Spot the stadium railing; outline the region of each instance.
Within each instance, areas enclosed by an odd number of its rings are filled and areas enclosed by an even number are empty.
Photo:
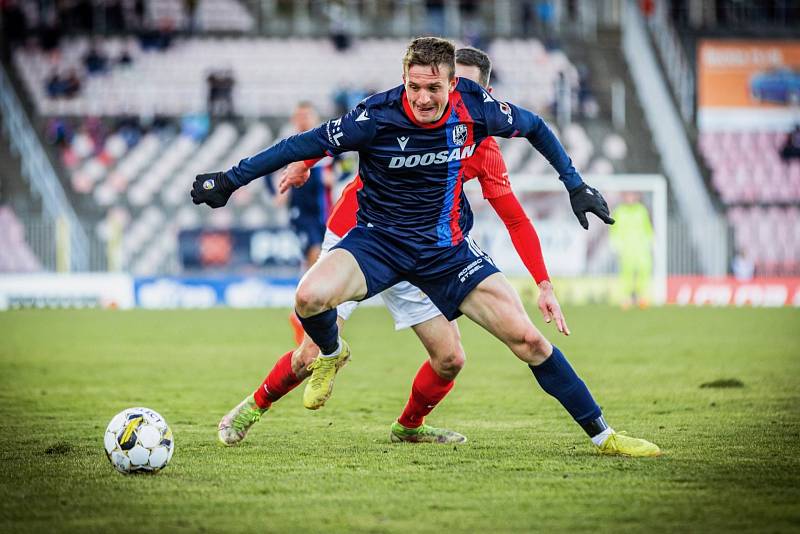
[[[0,104],[4,125],[8,132],[12,145],[20,156],[23,175],[29,180],[32,189],[41,196],[45,210],[51,219],[61,222],[56,226],[63,228],[67,239],[60,239],[57,234],[57,245],[64,260],[59,269],[81,271],[89,268],[89,241],[81,223],[66,196],[59,180],[8,78],[4,67],[0,64]]]

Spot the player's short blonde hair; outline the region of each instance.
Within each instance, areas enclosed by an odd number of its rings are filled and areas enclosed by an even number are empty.
[[[404,73],[408,73],[409,68],[414,65],[430,66],[437,73],[440,65],[444,65],[448,67],[449,71],[448,79],[453,79],[455,75],[455,47],[453,43],[448,40],[436,37],[418,37],[410,42],[403,58],[403,65]]]

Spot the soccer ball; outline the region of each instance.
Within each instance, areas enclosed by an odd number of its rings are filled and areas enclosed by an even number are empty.
[[[172,432],[164,418],[155,411],[142,407],[127,409],[114,416],[106,430],[104,438],[104,445],[107,456],[113,467],[122,474],[129,474],[135,472],[156,472],[165,467],[172,457],[174,449],[174,442]]]

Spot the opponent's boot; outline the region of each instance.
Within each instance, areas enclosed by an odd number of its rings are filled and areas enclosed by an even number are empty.
[[[467,440],[466,436],[450,430],[438,428],[425,424],[415,428],[408,428],[395,421],[391,426],[390,438],[392,442],[431,443],[438,443],[442,444],[455,443],[465,443]]]
[[[661,455],[661,451],[658,446],[644,439],[629,437],[623,432],[611,434],[598,448],[601,454],[614,455],[618,455],[634,457],[652,457]]]
[[[218,426],[218,438],[220,442],[227,446],[232,446],[242,441],[246,436],[252,425],[259,421],[261,417],[269,408],[260,408],[255,401],[252,394],[246,398],[223,417]]]
[[[306,368],[312,372],[305,387],[303,397],[303,403],[306,409],[315,410],[323,406],[330,397],[332,393],[335,376],[339,369],[346,364],[350,357],[350,350],[349,346],[345,341],[340,339],[341,347],[339,355],[332,357],[326,357],[318,356],[314,362]]]

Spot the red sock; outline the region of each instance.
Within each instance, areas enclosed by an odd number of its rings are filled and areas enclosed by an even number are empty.
[[[454,381],[441,378],[431,366],[430,361],[426,361],[420,368],[412,384],[412,391],[408,402],[398,422],[408,428],[416,428],[422,425],[425,416],[429,414],[438,403],[444,398],[454,385]]]
[[[289,351],[279,359],[261,385],[254,393],[254,398],[257,405],[261,408],[267,408],[302,382],[297,378],[292,370],[291,363],[293,351]]]

